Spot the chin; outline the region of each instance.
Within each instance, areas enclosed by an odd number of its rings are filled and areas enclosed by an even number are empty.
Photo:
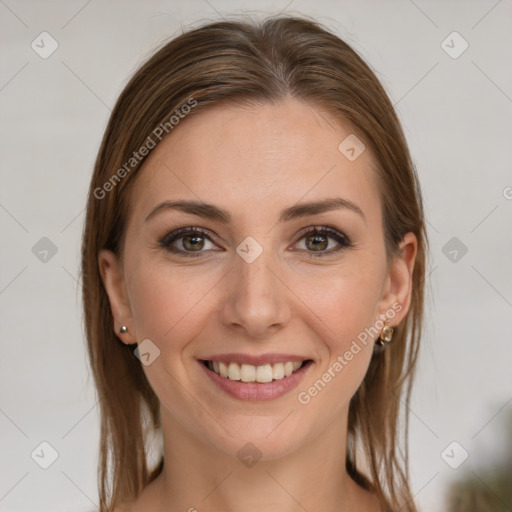
[[[251,460],[269,461],[281,458],[293,452],[306,442],[299,434],[295,425],[290,422],[287,429],[284,425],[283,416],[278,418],[267,416],[249,417],[245,416],[239,420],[237,429],[232,425],[227,430],[234,437],[230,437],[224,430],[222,438],[212,439],[210,436],[210,443],[227,456],[239,459],[243,464],[247,457]],[[289,435],[292,426],[294,436]]]

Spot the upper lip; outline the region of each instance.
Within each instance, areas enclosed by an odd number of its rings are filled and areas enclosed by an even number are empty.
[[[270,364],[300,361],[301,362],[311,359],[311,358],[294,354],[272,353],[257,355],[253,355],[238,353],[226,353],[222,354],[218,354],[202,358],[203,361],[212,361],[228,363],[233,362],[240,364],[246,364],[256,366]]]

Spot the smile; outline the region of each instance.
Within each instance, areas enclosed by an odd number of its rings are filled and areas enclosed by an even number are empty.
[[[239,364],[235,362],[226,363],[228,362],[206,361],[207,367],[219,375],[234,381],[266,383],[282,379],[289,376],[300,368],[306,361],[299,361],[261,365],[257,366],[249,364]]]
[[[241,364],[234,362],[199,360],[201,366],[208,377],[218,388],[235,398],[252,401],[267,400],[275,399],[285,394],[297,386],[313,363],[313,360],[281,362],[256,366],[248,364]]]

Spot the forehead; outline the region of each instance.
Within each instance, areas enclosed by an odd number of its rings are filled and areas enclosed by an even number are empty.
[[[342,197],[358,204],[367,216],[378,215],[380,200],[373,167],[374,160],[368,148],[354,160],[349,160],[339,149],[340,143],[353,134],[350,125],[311,105],[294,99],[287,99],[278,103],[255,106],[217,105],[185,118],[152,152],[139,172],[130,210],[134,216],[145,216],[159,202],[175,199],[187,199],[207,202],[227,208],[236,217],[266,218],[293,204],[332,197]]]

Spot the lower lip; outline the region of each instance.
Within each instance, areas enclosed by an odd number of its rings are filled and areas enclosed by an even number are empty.
[[[296,371],[289,376],[279,380],[275,380],[269,383],[255,383],[257,382],[248,383],[233,380],[221,376],[206,367],[204,363],[199,361],[200,366],[202,367],[208,377],[221,389],[233,397],[241,400],[252,401],[263,401],[272,400],[280,397],[296,387],[301,381],[313,362],[309,361]]]

